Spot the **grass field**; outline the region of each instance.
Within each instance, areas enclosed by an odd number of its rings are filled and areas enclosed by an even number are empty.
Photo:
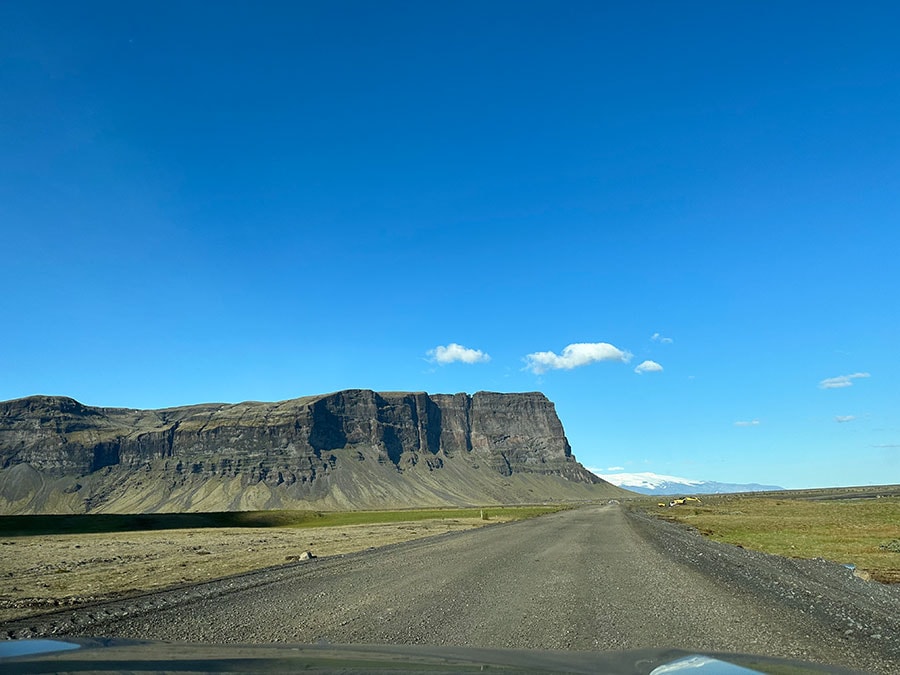
[[[410,522],[439,519],[475,518],[511,520],[523,519],[561,510],[569,507],[557,506],[513,506],[482,508],[442,508],[378,511],[365,511],[326,512],[295,510],[189,513],[113,514],[35,515],[0,516],[0,537],[10,537],[61,534],[107,533],[183,529],[299,527],[326,527],[369,524]]]
[[[840,563],[855,565],[860,576],[888,583],[900,583],[900,497],[894,496],[859,498],[829,494],[791,497],[790,493],[782,493],[778,496],[720,495],[702,496],[703,504],[662,508],[641,503],[662,517],[692,526],[710,538],[746,548],[789,557],[806,558],[820,557]]]

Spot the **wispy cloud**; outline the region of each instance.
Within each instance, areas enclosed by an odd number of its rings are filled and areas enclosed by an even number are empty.
[[[658,363],[651,360],[645,360],[634,369],[634,373],[640,374],[652,372],[659,372],[663,371],[663,367]]]
[[[607,343],[578,343],[567,345],[559,355],[551,351],[537,352],[525,355],[526,368],[536,374],[541,374],[551,370],[568,370],[601,361],[615,361],[626,363],[632,358],[632,354]]]
[[[490,357],[488,354],[476,349],[471,349],[455,343],[451,343],[445,346],[438,346],[428,351],[427,355],[431,361],[444,365],[456,362],[471,364],[490,361]]]
[[[835,422],[840,423],[844,423],[854,421],[857,417],[854,415],[840,415],[835,417]]]
[[[853,380],[861,378],[867,378],[871,376],[868,372],[858,372],[852,374],[823,379],[819,384],[819,388],[824,389],[833,389],[853,386]]]
[[[758,426],[761,422],[757,419],[746,421],[735,421],[733,426],[742,427]]]
[[[668,337],[663,336],[657,332],[651,336],[651,341],[658,342],[664,344],[669,344],[673,343],[673,339]]]
[[[900,444],[874,444],[876,445],[872,445],[872,447],[877,448],[900,448]]]
[[[625,469],[624,467],[620,466],[615,466],[611,467],[607,467],[606,471],[611,471],[609,472],[616,471],[624,471]]]

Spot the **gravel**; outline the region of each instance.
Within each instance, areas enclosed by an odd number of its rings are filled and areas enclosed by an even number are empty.
[[[408,542],[363,552],[296,563],[164,593],[38,616],[2,627],[4,637],[92,636],[227,643],[422,644],[452,646],[611,651],[624,649],[671,648],[711,652],[735,652],[799,659],[877,673],[900,673],[900,588],[860,580],[843,566],[821,560],[803,561],[770,556],[710,541],[690,529],[611,505],[550,514],[541,518]]]

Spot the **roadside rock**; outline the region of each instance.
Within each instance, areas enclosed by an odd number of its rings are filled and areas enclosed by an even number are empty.
[[[317,557],[309,551],[305,551],[298,555],[286,555],[285,560],[289,562],[294,561],[306,561],[311,560]]]

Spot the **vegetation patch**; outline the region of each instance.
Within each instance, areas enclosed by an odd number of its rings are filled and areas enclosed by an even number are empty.
[[[0,536],[11,537],[62,534],[106,533],[187,529],[231,528],[318,527],[409,522],[440,519],[477,518],[485,520],[520,520],[569,508],[561,505],[548,506],[508,506],[484,508],[437,508],[406,510],[322,512],[318,511],[289,510],[190,513],[113,514],[39,515],[0,516]]]
[[[642,501],[642,506],[665,518],[690,525],[712,539],[768,553],[797,558],[823,558],[843,564],[853,565],[861,575],[886,583],[900,583],[900,557],[896,553],[900,546],[900,497],[892,496],[861,499],[841,499],[833,497],[822,499],[736,495],[703,496],[702,504],[661,508]]]

